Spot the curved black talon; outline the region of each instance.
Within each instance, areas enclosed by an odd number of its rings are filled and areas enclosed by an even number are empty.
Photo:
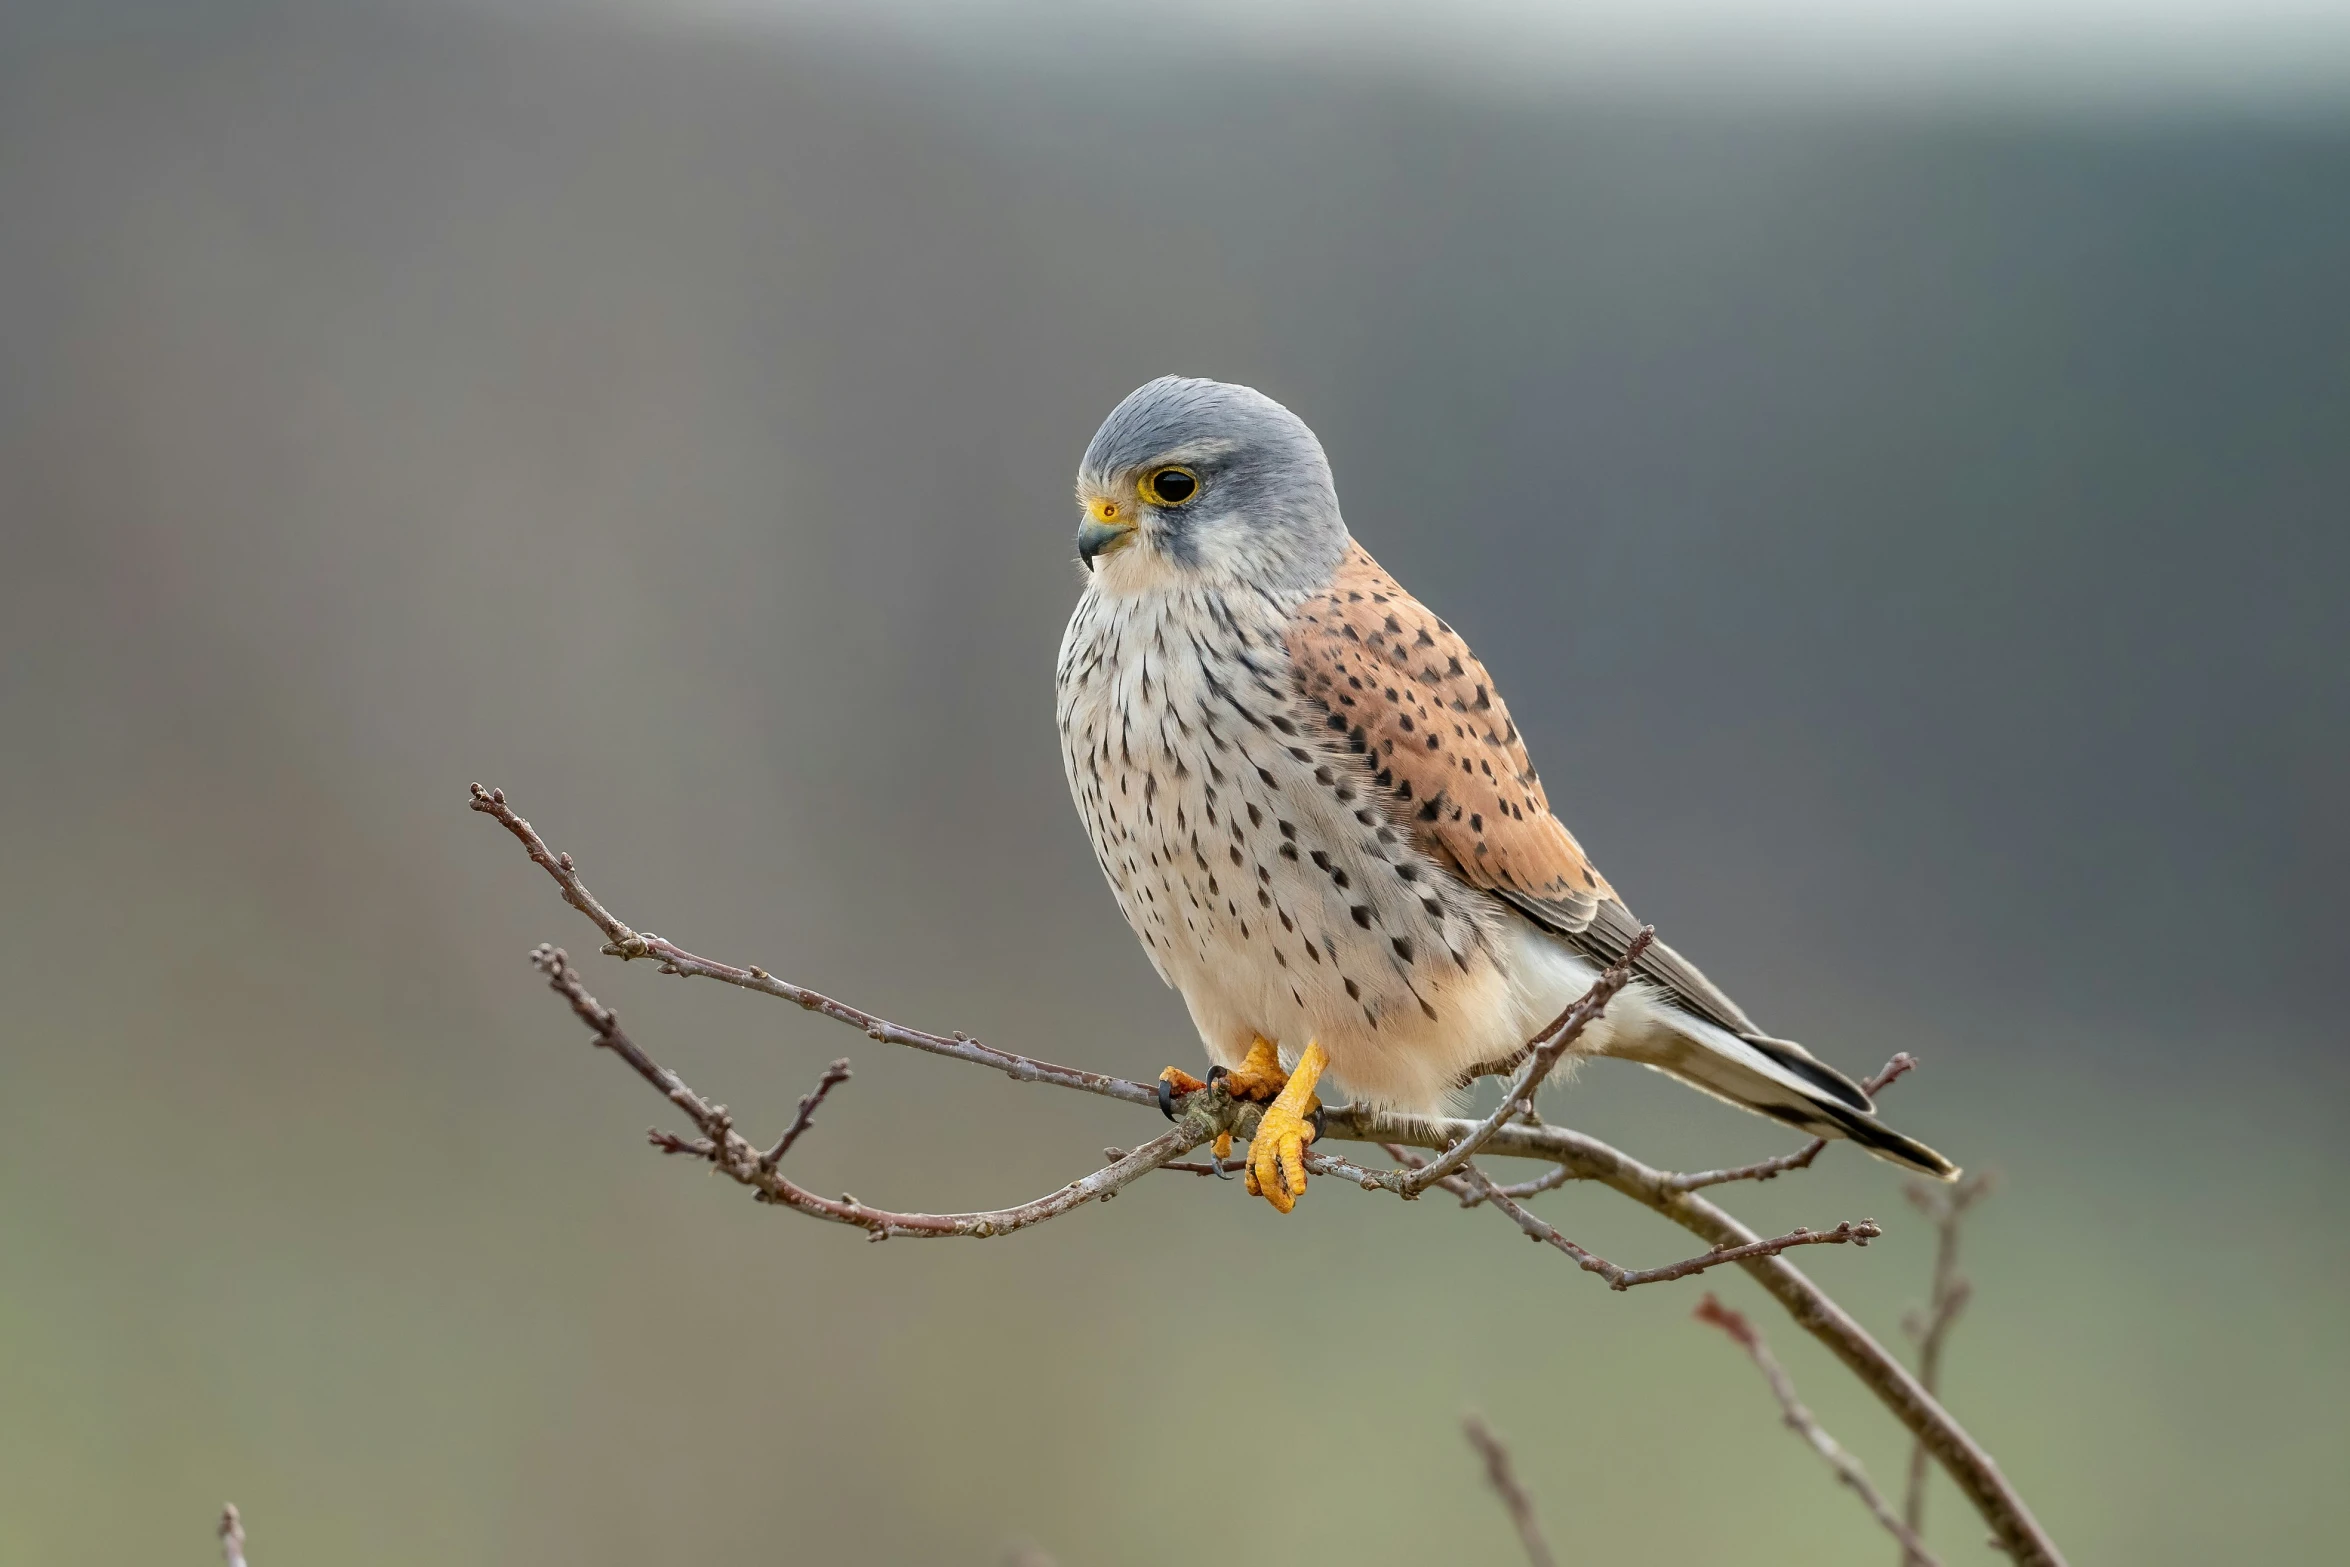
[[[1172,1083],[1168,1077],[1162,1076],[1157,1082],[1157,1095],[1159,1108],[1166,1119],[1173,1121],[1175,1117]]]
[[[1229,1069],[1221,1065],[1212,1065],[1206,1081],[1212,1086],[1223,1077],[1230,1075]]]
[[[1305,1119],[1312,1128],[1318,1141],[1326,1127],[1327,1107],[1318,1105]]]

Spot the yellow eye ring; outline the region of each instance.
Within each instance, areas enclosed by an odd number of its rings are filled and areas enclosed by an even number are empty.
[[[1185,505],[1197,497],[1201,487],[1198,475],[1188,468],[1178,465],[1169,465],[1152,470],[1143,476],[1138,483],[1138,491],[1142,499],[1154,505],[1171,508]]]

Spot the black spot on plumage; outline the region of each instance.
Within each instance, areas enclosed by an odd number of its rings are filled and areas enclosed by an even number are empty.
[[[1294,861],[1299,858],[1294,844],[1284,843],[1278,851],[1281,857]]]
[[[1407,964],[1413,963],[1414,959],[1412,944],[1407,937],[1398,936],[1391,938],[1391,946],[1398,958]]]
[[[1354,921],[1360,928],[1369,929],[1372,923],[1372,909],[1367,905],[1352,905],[1349,912]]]
[[[1350,999],[1360,999],[1360,990],[1356,981],[1349,976],[1344,979],[1344,987]]]

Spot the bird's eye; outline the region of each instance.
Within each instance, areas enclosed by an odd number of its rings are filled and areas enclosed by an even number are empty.
[[[1154,470],[1143,478],[1139,487],[1143,498],[1155,504],[1170,507],[1181,506],[1195,497],[1199,489],[1198,477],[1186,468],[1170,466]]]

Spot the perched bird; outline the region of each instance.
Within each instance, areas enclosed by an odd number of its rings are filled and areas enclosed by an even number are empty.
[[[1095,433],[1078,470],[1078,556],[1088,575],[1057,657],[1057,715],[1067,779],[1104,874],[1160,976],[1183,995],[1209,1056],[1235,1095],[1270,1100],[1249,1151],[1248,1186],[1287,1213],[1306,1184],[1302,1160],[1323,1072],[1369,1103],[1427,1113],[1509,1061],[1623,953],[1641,926],[1552,809],[1498,689],[1461,636],[1404,590],[1347,532],[1323,447],[1298,416],[1250,387],[1166,376],[1129,394]],[[1655,942],[1637,959],[1634,981],[1579,1038],[1577,1052],[1638,1061],[1740,1107],[1943,1179],[1958,1173],[1942,1155],[1878,1122],[1866,1092],[1797,1044],[1768,1035],[1685,958]],[[1201,1083],[1171,1067],[1167,1077],[1188,1091]]]

